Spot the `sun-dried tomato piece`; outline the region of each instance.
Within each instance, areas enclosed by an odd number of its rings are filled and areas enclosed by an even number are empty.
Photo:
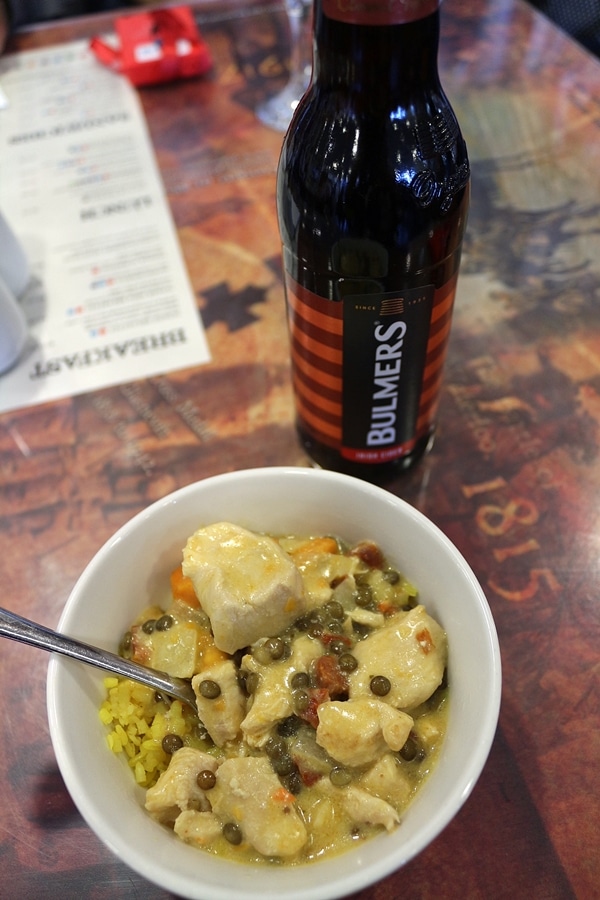
[[[356,556],[364,562],[369,568],[381,569],[385,563],[384,555],[381,549],[375,542],[366,540],[358,543],[349,551],[350,555]]]
[[[324,655],[316,660],[315,665],[315,677],[320,687],[326,689],[330,697],[334,699],[347,696],[349,688],[349,683],[346,675],[341,669],[337,658],[328,655]]]
[[[431,634],[427,628],[424,628],[416,634],[416,638],[419,645],[425,654],[427,654],[432,651],[435,647]]]
[[[323,777],[320,773],[304,765],[303,761],[297,758],[293,757],[294,761],[296,764],[302,782],[306,787],[310,787]]]
[[[309,723],[312,727],[316,729],[319,723],[318,714],[318,706],[322,703],[330,699],[329,692],[323,688],[313,688],[308,691],[309,697],[309,702],[305,709],[298,713],[299,717]]]
[[[326,646],[335,642],[343,642],[346,646],[351,647],[353,643],[352,639],[346,635],[342,634],[333,633],[327,632],[323,632],[320,636],[320,641]]]

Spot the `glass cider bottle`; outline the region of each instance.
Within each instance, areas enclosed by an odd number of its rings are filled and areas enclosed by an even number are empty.
[[[467,151],[454,112],[440,84],[438,72],[439,0],[315,0],[313,77],[308,90],[299,103],[283,143],[277,178],[277,203],[282,246],[297,424],[301,443],[314,464],[383,482],[414,463],[432,443],[469,200],[469,165]]]

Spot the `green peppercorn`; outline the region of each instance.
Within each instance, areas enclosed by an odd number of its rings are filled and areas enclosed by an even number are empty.
[[[336,620],[342,620],[345,616],[345,612],[342,604],[337,601],[333,600],[325,604],[325,608],[331,617]]]
[[[272,759],[276,759],[288,754],[287,742],[281,737],[272,736],[266,741],[264,748],[267,755]]]
[[[292,689],[307,688],[310,684],[310,677],[307,672],[303,672],[299,671],[294,673],[294,674],[290,680],[290,686]]]
[[[358,641],[362,639],[371,633],[371,628],[366,624],[355,621],[353,621],[352,626],[352,630]]]
[[[183,747],[183,740],[178,734],[170,733],[164,736],[162,740],[162,748],[166,754],[171,755]]]
[[[229,822],[224,825],[222,831],[223,836],[230,844],[235,845],[241,844],[243,838],[241,829],[237,824]]]
[[[158,619],[155,624],[156,631],[165,631],[171,628],[174,624],[174,620],[171,615],[165,614]]]
[[[203,790],[210,790],[216,785],[216,774],[210,769],[200,770],[197,776],[197,785]]]
[[[206,699],[216,699],[221,693],[221,689],[218,683],[213,680],[205,679],[199,683],[199,694]]]
[[[295,769],[289,775],[283,776],[280,779],[284,787],[291,793],[295,795],[299,794],[303,787],[303,783],[299,770]]]
[[[363,584],[357,585],[357,591],[355,599],[356,605],[362,608],[367,608],[372,605],[373,601],[372,590],[370,584]]]
[[[301,689],[297,689],[292,692],[292,698],[295,710],[300,713],[304,712],[308,707],[310,703],[309,693]]]
[[[349,770],[341,766],[334,766],[331,770],[329,776],[331,783],[336,786],[341,787],[348,785],[352,779],[352,775]]]
[[[370,682],[370,688],[373,694],[377,696],[385,696],[391,691],[391,683],[389,679],[381,675],[377,675],[372,678]]]
[[[302,723],[300,719],[294,715],[290,715],[277,724],[277,734],[284,737],[289,737],[297,733]]]
[[[272,637],[267,640],[264,645],[272,660],[282,659],[285,651],[285,642],[279,637]]]
[[[144,622],[141,627],[145,634],[149,634],[153,633],[156,623],[156,619],[149,619]]]
[[[405,743],[399,752],[401,758],[408,762],[416,761],[419,762],[425,758],[425,752],[418,742],[415,736],[410,734]]]
[[[348,673],[354,671],[358,666],[358,662],[355,656],[349,652],[345,652],[340,655],[338,662],[340,669],[344,672]]]

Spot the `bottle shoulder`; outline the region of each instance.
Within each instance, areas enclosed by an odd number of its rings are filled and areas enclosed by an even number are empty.
[[[400,105],[394,103],[371,105],[360,95],[351,91],[323,90],[313,87],[300,104],[284,141],[280,162],[279,179],[287,182],[288,189],[326,201],[340,203],[344,197],[351,196],[355,209],[370,202],[375,194],[385,192],[419,208],[435,205],[447,209],[456,195],[468,185],[470,172],[467,149],[454,112],[442,90],[425,92]]]
[[[371,98],[359,92],[337,89],[322,90],[313,86],[301,100],[284,141],[285,154],[302,158],[301,147],[308,147],[324,161],[343,154],[345,146],[354,148],[354,156],[359,148],[368,147],[369,153],[384,155],[391,150],[396,154],[417,154],[417,158],[423,162],[431,161],[462,162],[466,154],[466,148],[454,110],[443,91],[431,91],[400,101],[383,97]]]

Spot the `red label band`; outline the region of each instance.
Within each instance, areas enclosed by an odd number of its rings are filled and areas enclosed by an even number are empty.
[[[416,441],[414,440],[408,443],[391,447],[381,450],[359,450],[354,448],[342,447],[340,453],[342,457],[351,461],[364,464],[378,464],[393,461],[407,455],[415,447]]]
[[[426,17],[436,12],[440,5],[441,0],[322,0],[323,13],[329,18],[349,24],[362,25],[375,25],[380,26],[406,24]]]

